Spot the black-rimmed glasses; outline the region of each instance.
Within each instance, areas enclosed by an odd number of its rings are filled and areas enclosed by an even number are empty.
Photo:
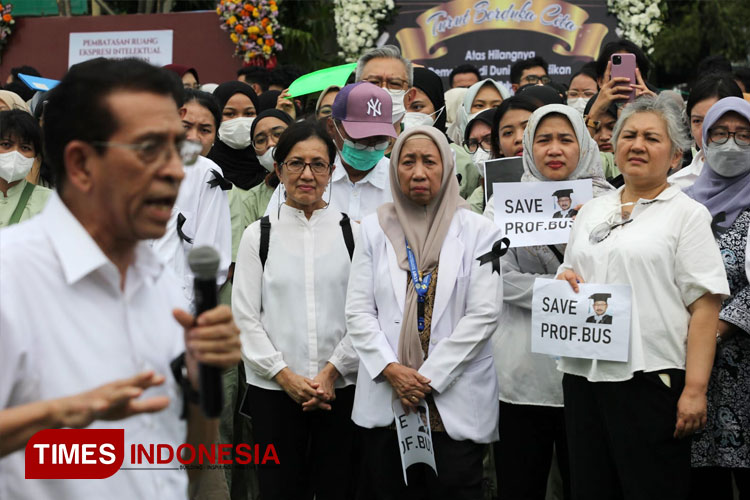
[[[633,202],[623,204],[618,207],[617,211],[612,214],[607,220],[594,227],[589,236],[589,242],[592,244],[596,244],[605,240],[615,228],[626,225],[634,220],[630,216],[630,212],[627,212],[627,217],[623,217],[622,208],[626,206],[632,206],[636,204]]]
[[[708,130],[708,137],[713,144],[722,145],[728,141],[731,135],[738,146],[745,147],[750,146],[750,129],[746,129],[730,132],[725,127],[713,127]]]
[[[297,159],[288,161],[281,163],[282,167],[286,167],[289,173],[296,174],[301,174],[307,165],[309,166],[313,174],[321,175],[328,172],[330,169],[330,163],[323,161],[317,160],[310,162],[305,162]]]
[[[462,146],[468,153],[473,154],[481,147],[485,152],[490,153],[491,151],[491,138],[489,134],[479,139],[473,138],[469,139],[469,141]]]

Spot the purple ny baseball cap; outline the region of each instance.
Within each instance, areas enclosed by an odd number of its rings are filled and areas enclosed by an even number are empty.
[[[353,139],[359,139],[376,136],[384,136],[397,137],[394,126],[391,121],[392,117],[392,103],[390,95],[383,89],[369,82],[360,82],[347,85],[337,94],[332,107],[332,115],[334,119],[340,120],[347,134]]]

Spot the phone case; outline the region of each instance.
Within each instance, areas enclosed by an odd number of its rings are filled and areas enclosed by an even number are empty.
[[[611,66],[611,78],[621,77],[630,78],[631,85],[637,82],[635,71],[636,67],[636,59],[634,54],[626,53],[616,53],[611,56],[612,65]],[[631,90],[629,95],[628,102],[633,102],[635,98],[635,90]],[[615,57],[620,57],[620,64],[615,64]]]

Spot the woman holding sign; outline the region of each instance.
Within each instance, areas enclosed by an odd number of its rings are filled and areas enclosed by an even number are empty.
[[[714,104],[706,114],[702,129],[706,168],[702,170],[695,183],[684,192],[708,208],[715,221],[714,230],[723,257],[732,296],[722,304],[718,329],[716,355],[708,392],[708,406],[706,428],[693,442],[692,455],[693,468],[691,494],[695,497],[732,499],[732,475],[743,499],[750,489],[750,335],[750,288],[745,271],[747,236],[750,225],[750,103],[738,97],[727,97]]]
[[[507,315],[498,325],[494,343],[500,389],[500,441],[494,444],[496,470],[500,498],[544,498],[554,449],[556,453],[563,483],[563,498],[570,498],[567,450],[563,412],[562,375],[557,371],[555,361],[547,355],[532,353],[530,340],[532,295],[535,278],[552,278],[563,259],[565,245],[511,248],[502,259],[504,292]],[[522,143],[524,170],[522,182],[545,182],[592,178],[594,196],[605,194],[612,189],[603,178],[596,144],[587,132],[582,115],[570,106],[551,104],[524,115],[514,109],[518,119],[525,118]],[[487,205],[485,215],[494,221],[494,202]]]
[[[435,128],[420,126],[401,133],[392,150],[390,182],[393,200],[362,221],[360,240],[354,253],[346,303],[347,329],[360,360],[352,419],[362,428],[365,467],[376,498],[410,498],[426,492],[430,498],[481,499],[483,445],[497,439],[497,380],[489,341],[498,319],[502,298],[499,256],[503,253],[499,230],[487,220],[471,212],[460,197],[458,184],[453,172],[453,155],[445,135]],[[405,412],[416,411],[418,407],[429,409],[429,440],[421,443],[434,454],[438,477],[421,463],[409,469],[408,487],[402,481],[402,451],[415,447],[398,439],[396,428]]]
[[[571,470],[571,486],[575,499],[600,499],[606,491],[611,498],[640,499],[686,499],[689,490],[690,436],[706,423],[706,390],[712,367],[721,298],[729,293],[723,262],[711,230],[711,218],[707,209],[667,182],[667,172],[681,161],[683,151],[689,147],[678,105],[668,96],[645,97],[625,107],[614,130],[615,157],[626,184],[617,191],[586,203],[577,216],[557,279],[567,280],[577,293],[579,283],[630,285],[632,300],[628,361],[622,362],[562,357],[558,367],[564,372],[563,388]]]

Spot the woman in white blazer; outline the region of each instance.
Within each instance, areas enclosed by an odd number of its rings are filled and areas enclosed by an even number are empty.
[[[501,233],[489,220],[471,212],[459,195],[459,186],[453,173],[454,158],[445,136],[432,127],[416,127],[401,134],[392,151],[390,183],[394,202],[381,206],[376,213],[364,219],[352,264],[346,304],[347,329],[360,361],[352,418],[363,430],[364,463],[374,498],[409,498],[427,491],[429,498],[480,498],[484,445],[498,438],[498,388],[490,342],[502,303],[502,280],[499,262]],[[392,401],[398,397],[405,410],[414,410],[423,398],[429,408],[437,475],[421,463],[409,468],[408,487],[403,483]]]

